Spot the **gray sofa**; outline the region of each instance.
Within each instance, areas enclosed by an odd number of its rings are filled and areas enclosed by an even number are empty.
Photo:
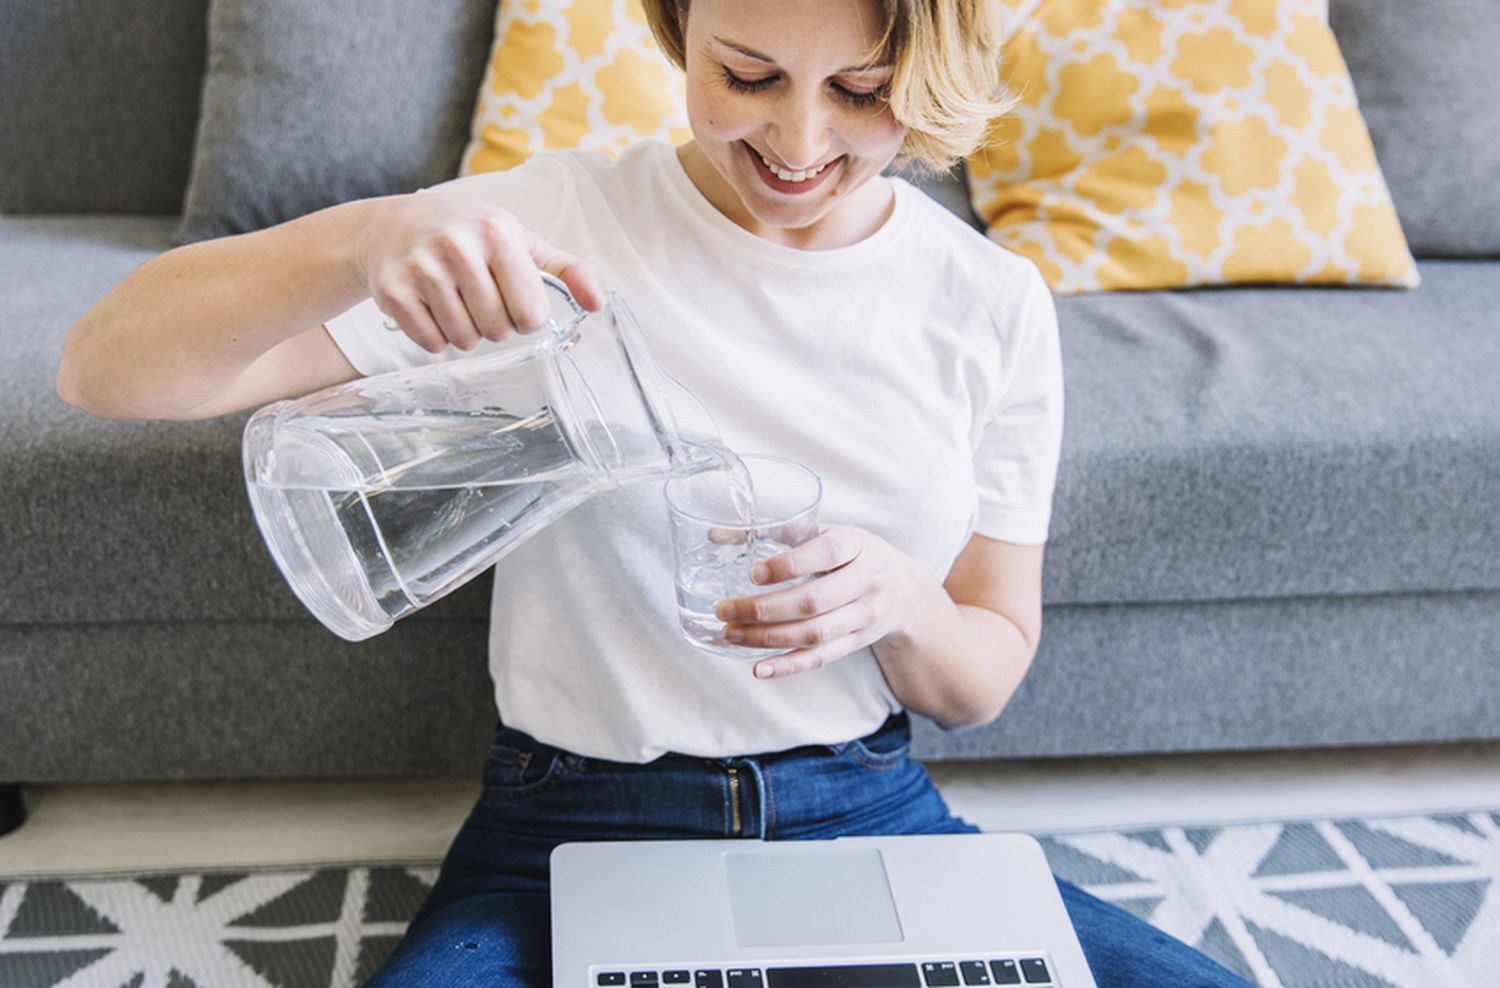
[[[253,527],[239,473],[240,415],[198,423],[118,423],[92,419],[63,405],[53,390],[61,340],[74,321],[125,274],[179,239],[255,225],[351,196],[416,188],[454,173],[487,47],[495,0],[430,3],[206,0],[0,0],[0,725],[0,782],[474,773],[494,720],[484,656],[488,576],[366,644],[347,645],[311,621],[282,582]],[[1482,17],[1481,1],[1440,3],[1408,29],[1398,0],[1343,0],[1333,16],[1422,273],[1419,291],[1267,287],[1100,295],[1059,300],[1069,408],[1045,583],[1045,638],[1031,675],[1000,720],[953,734],[918,719],[915,750],[931,759],[1377,744],[1500,737],[1500,276],[1492,190],[1439,188],[1464,176],[1428,155],[1450,153],[1461,136],[1431,141],[1401,132],[1401,65],[1463,86],[1422,107],[1439,131],[1465,106],[1493,124],[1500,97],[1494,68],[1465,53],[1464,16]],[[351,22],[358,11],[361,45],[330,45],[325,76],[293,102],[251,84],[307,69],[309,19]],[[259,6],[284,20],[253,56],[223,47]],[[968,216],[958,180],[931,184],[932,194]],[[1423,68],[1439,42],[1459,48]],[[422,36],[402,7],[422,7]]]

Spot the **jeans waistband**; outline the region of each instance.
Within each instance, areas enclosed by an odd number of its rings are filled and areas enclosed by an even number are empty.
[[[779,760],[800,757],[833,755],[840,754],[855,740],[870,745],[899,732],[910,732],[909,714],[903,710],[892,714],[877,730],[863,737],[842,742],[809,744],[771,752],[749,753],[737,757],[743,759]],[[649,763],[626,763],[590,756],[583,756],[540,741],[525,732],[505,726],[497,717],[496,730],[497,739],[503,732],[512,734],[540,753],[556,752],[576,767],[582,768],[591,763],[625,769],[646,767],[660,761],[722,764],[735,761],[735,757],[708,757],[669,752]]]

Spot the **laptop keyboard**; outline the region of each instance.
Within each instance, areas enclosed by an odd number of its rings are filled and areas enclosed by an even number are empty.
[[[701,988],[935,988],[939,986],[1012,985],[1062,987],[1053,977],[1044,957],[1020,956],[1012,958],[866,964],[716,968],[663,967],[659,969],[598,971],[595,985],[647,988],[678,984]]]

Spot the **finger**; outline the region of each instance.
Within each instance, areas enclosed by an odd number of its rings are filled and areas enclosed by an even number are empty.
[[[517,332],[526,333],[538,331],[548,323],[552,309],[548,291],[539,276],[538,269],[521,240],[515,236],[502,236],[493,241],[487,262],[502,301],[506,317]],[[523,234],[529,236],[522,227],[516,226]]]
[[[723,632],[725,640],[734,644],[757,648],[814,649],[838,640],[863,629],[874,622],[868,605],[853,602],[813,618],[782,623],[766,624],[727,624]]]
[[[863,595],[866,581],[860,573],[845,568],[795,586],[754,596],[727,598],[716,604],[715,615],[723,622],[740,624],[773,624],[807,619],[843,607]]]
[[[550,314],[550,306],[537,275],[537,271],[524,246],[531,234],[518,220],[508,214],[500,217],[492,217],[480,227],[484,266],[481,272],[494,287],[497,300],[495,316],[500,338],[515,333],[522,333],[542,328]]]
[[[430,311],[441,333],[448,342],[462,349],[471,349],[479,339],[479,333],[473,322],[456,289],[445,273],[433,271],[424,267],[418,269],[417,282],[420,297]]]
[[[776,525],[768,528],[758,528],[754,530],[755,537],[789,547],[801,545],[809,541],[818,534],[815,523],[798,521]]]
[[[868,644],[863,635],[857,632],[837,639],[816,648],[795,650],[776,657],[760,661],[753,666],[753,674],[760,679],[780,678],[821,668],[858,650]]]
[[[597,273],[591,265],[574,255],[560,249],[533,234],[530,249],[531,258],[537,267],[563,280],[578,303],[591,312],[603,308],[604,296]]]
[[[401,331],[425,350],[431,353],[439,353],[446,348],[447,342],[430,311],[422,301],[414,297],[410,301],[396,296],[388,296],[382,301],[377,301],[378,308],[386,313]]]
[[[843,566],[859,556],[859,541],[846,526],[835,526],[827,529],[820,535],[796,547],[757,564],[752,571],[751,581],[759,584],[778,583],[817,573],[829,572]]]
[[[438,237],[431,247],[436,265],[419,267],[419,274],[435,301],[441,300],[435,308],[440,324],[453,344],[463,350],[470,350],[496,329],[496,313],[500,310],[499,293],[484,262],[486,250],[481,242],[462,230]]]
[[[488,266],[467,261],[455,271],[458,294],[479,336],[489,340],[503,340],[515,331],[503,305],[498,287]]]
[[[710,527],[707,532],[708,542],[717,545],[743,545],[747,540],[747,533],[742,529],[723,527]]]

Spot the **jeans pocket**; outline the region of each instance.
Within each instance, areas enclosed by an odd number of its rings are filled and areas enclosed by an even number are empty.
[[[483,771],[484,797],[493,799],[512,800],[533,797],[549,791],[562,782],[568,770],[570,756],[558,749],[543,745],[524,745],[496,742],[491,747]]]
[[[894,716],[883,726],[873,734],[847,742],[843,752],[857,762],[870,768],[886,768],[903,763],[910,755],[911,737],[908,717],[904,712]]]

